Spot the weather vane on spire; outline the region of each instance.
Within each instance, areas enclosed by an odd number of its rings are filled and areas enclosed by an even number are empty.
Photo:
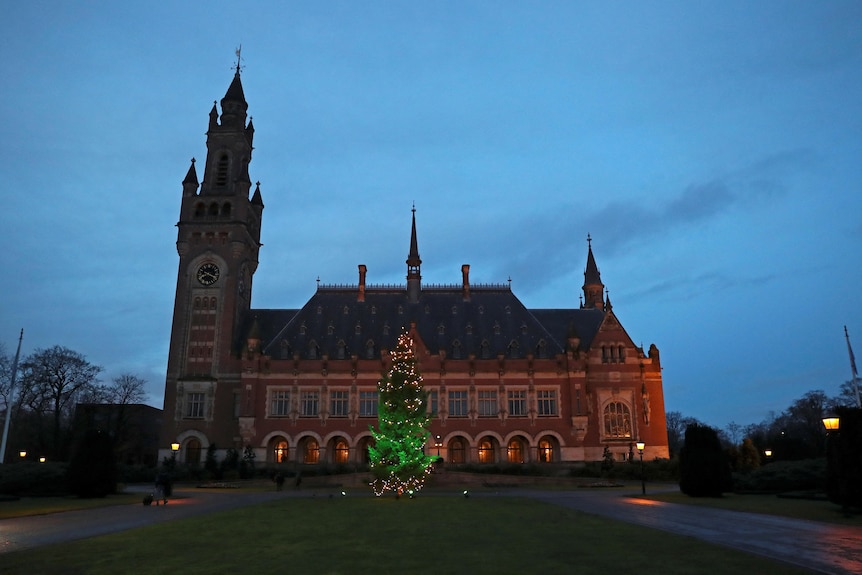
[[[236,64],[235,68],[236,70],[236,74],[239,75],[242,68],[241,63],[241,43],[238,48],[235,51],[236,59],[237,57]]]

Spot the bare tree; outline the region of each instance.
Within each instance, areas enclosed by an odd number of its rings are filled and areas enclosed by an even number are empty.
[[[147,383],[144,379],[129,373],[125,373],[113,378],[111,385],[106,386],[107,397],[108,403],[120,405],[127,405],[141,403],[146,399],[146,395],[145,388]]]
[[[38,349],[24,360],[22,367],[22,391],[27,388],[30,404],[33,408],[49,411],[53,419],[52,432],[53,455],[57,456],[62,453],[63,425],[64,419],[68,421],[77,400],[86,390],[91,389],[98,384],[98,376],[102,370],[101,366],[90,364],[82,354],[61,346],[56,346],[46,349]]]
[[[732,445],[737,446],[740,444],[743,427],[739,424],[733,421],[732,421],[725,426],[725,431]]]

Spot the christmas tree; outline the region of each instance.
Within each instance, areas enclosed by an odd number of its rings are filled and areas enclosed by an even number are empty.
[[[397,494],[415,492],[421,489],[434,459],[424,453],[424,447],[430,435],[427,428],[429,419],[426,409],[427,396],[423,389],[422,378],[417,368],[412,339],[405,330],[399,337],[395,350],[391,352],[393,363],[388,373],[382,377],[379,383],[378,429],[370,428],[377,444],[369,448],[369,460],[376,480],[371,484],[377,496],[389,489]]]

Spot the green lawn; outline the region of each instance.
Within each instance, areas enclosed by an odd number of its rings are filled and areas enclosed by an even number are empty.
[[[770,573],[775,574],[800,574],[808,571],[684,537],[612,521],[561,507],[516,497],[463,498],[428,494],[414,499],[355,497],[287,498],[256,506],[132,530],[78,542],[0,555],[0,572],[7,574],[114,574],[118,572],[189,574],[243,573],[362,574],[478,574],[637,573],[641,575]]]

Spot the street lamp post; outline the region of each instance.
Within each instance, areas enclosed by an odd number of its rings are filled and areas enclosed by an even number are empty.
[[[645,444],[643,441],[639,441],[635,444],[639,452],[641,469],[642,489],[642,495],[646,495],[645,484],[645,475],[644,470],[643,455]]]
[[[840,418],[834,414],[828,414],[821,419],[826,431],[827,482],[827,492],[832,491],[830,497],[837,494],[838,502],[846,512],[846,501],[844,489],[845,489],[842,473],[840,454],[835,454],[835,436],[840,428]]]
[[[437,456],[439,459],[440,455],[440,451],[442,444],[440,435],[436,435],[435,441],[435,445],[437,450]]]

